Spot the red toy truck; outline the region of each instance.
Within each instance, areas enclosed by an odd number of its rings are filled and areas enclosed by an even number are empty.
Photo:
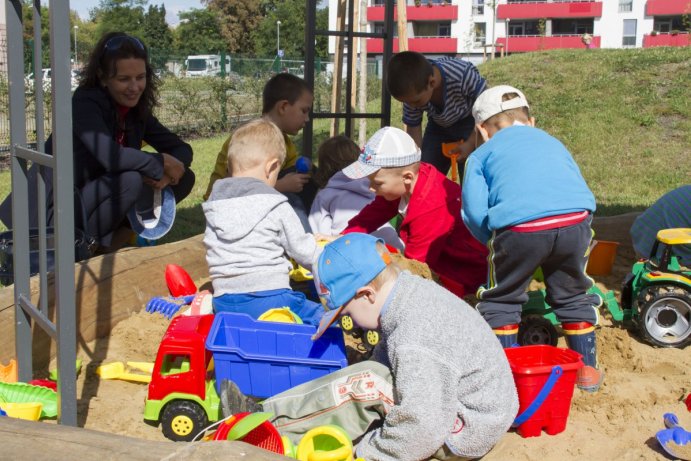
[[[176,441],[190,441],[212,421],[217,421],[220,417],[220,400],[214,385],[213,372],[209,371],[212,354],[205,347],[205,342],[214,319],[212,314],[202,316],[179,316],[173,319],[160,344],[152,375],[144,410],[144,418],[146,422],[156,426],[161,421],[164,437]]]

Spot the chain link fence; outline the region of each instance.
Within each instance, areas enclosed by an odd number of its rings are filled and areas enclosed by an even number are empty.
[[[178,56],[166,55],[165,60],[152,48],[151,53],[152,62],[165,63],[158,66],[156,72],[160,79],[159,104],[155,109],[155,114],[163,124],[182,136],[209,136],[229,129],[241,122],[258,116],[261,111],[261,99],[264,83],[276,72],[287,72],[304,77],[304,60],[273,58],[258,58],[220,53],[192,56]],[[332,91],[332,63],[318,59],[315,62],[314,112],[330,112]],[[9,135],[9,107],[7,74],[0,71],[0,158],[8,156],[10,144]],[[28,143],[36,142],[35,98],[36,94],[31,76],[31,69],[27,69],[25,84],[25,102]],[[379,64],[371,61],[368,65],[368,101],[380,98]],[[44,125],[46,136],[51,133],[51,87],[49,78],[43,82],[44,98]],[[5,42],[0,40],[0,56],[5,52]],[[346,103],[342,94],[342,105]]]

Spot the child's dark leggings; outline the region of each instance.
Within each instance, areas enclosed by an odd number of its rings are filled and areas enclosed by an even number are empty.
[[[594,325],[598,323],[598,308],[602,301],[598,295],[588,294],[587,290],[593,285],[593,280],[586,274],[585,269],[589,255],[589,247],[592,237],[591,223],[592,217],[590,216],[576,225],[536,232],[525,233],[508,230],[496,231],[488,244],[490,250],[487,287],[481,287],[478,293],[479,302],[477,309],[493,329],[508,325],[520,323],[522,305],[529,299],[526,290],[537,267],[542,267],[546,288],[546,302],[553,307],[560,322],[587,322]]]

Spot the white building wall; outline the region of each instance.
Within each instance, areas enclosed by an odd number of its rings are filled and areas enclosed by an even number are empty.
[[[632,8],[632,12],[619,12],[619,0],[604,0],[602,3],[602,14],[601,18],[596,18],[594,24],[594,35],[601,37],[601,48],[623,48],[623,34],[624,20],[636,19],[636,42],[635,47],[642,47],[643,43],[643,36],[650,33],[653,29],[653,17],[645,17],[645,12],[646,0],[633,0]]]

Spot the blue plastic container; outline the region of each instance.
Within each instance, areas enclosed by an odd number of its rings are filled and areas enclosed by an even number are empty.
[[[255,397],[266,398],[303,383],[348,366],[342,329],[335,327],[330,328],[316,341],[312,341],[311,337],[316,331],[316,326],[273,322],[257,321],[248,315],[228,312],[221,312],[216,314],[206,342],[206,348],[213,353],[216,381],[216,388],[219,393],[222,379],[228,379],[236,383],[242,392]]]

